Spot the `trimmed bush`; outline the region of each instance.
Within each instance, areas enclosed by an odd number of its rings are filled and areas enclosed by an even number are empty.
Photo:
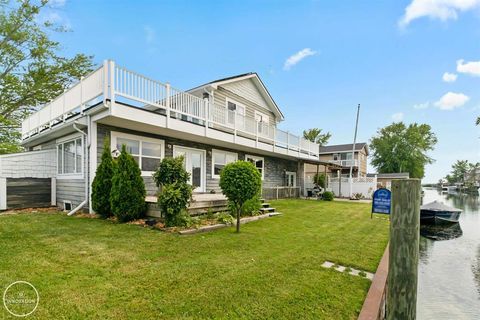
[[[125,222],[140,218],[144,215],[146,208],[145,196],[146,196],[145,184],[141,175],[141,171],[134,159],[126,150],[125,145],[122,145],[122,150],[120,155],[117,160],[117,165],[115,166],[114,173],[112,180],[112,185],[110,201],[111,209],[120,222]]]
[[[92,207],[94,211],[104,218],[112,217],[112,213],[110,203],[110,197],[112,186],[112,179],[114,171],[114,163],[113,159],[111,155],[110,146],[110,142],[108,138],[106,138],[104,143],[104,147],[103,152],[101,158],[101,162],[98,167],[96,171],[95,177],[92,184]]]
[[[224,195],[226,196],[234,208],[236,213],[237,221],[236,231],[240,232],[240,218],[243,206],[244,206],[245,202],[260,194],[261,188],[261,175],[257,168],[252,163],[245,161],[237,161],[228,164],[223,168],[220,174],[220,186]]]
[[[185,169],[183,165],[184,159],[183,157],[179,157],[175,158],[164,158],[161,162],[158,170],[154,173],[153,177],[157,185],[161,190],[158,196],[158,205],[165,219],[165,225],[168,227],[176,226],[187,227],[191,225],[191,219],[187,212],[187,208],[192,195],[192,186],[187,183],[189,180],[189,174]]]
[[[322,199],[325,201],[332,201],[334,200],[334,196],[333,192],[327,191],[325,191],[322,195]]]

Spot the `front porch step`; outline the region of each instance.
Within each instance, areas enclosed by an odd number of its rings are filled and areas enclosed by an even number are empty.
[[[266,208],[270,207],[270,203],[261,203],[261,207]]]
[[[275,208],[269,207],[267,208],[260,208],[260,211],[263,213],[271,213],[275,212]]]

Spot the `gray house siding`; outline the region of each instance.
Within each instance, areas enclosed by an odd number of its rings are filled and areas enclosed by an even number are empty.
[[[255,114],[255,111],[258,111],[269,116],[269,124],[276,126],[276,118],[273,112],[268,109],[257,104],[241,96],[222,87],[219,87],[217,91],[216,89],[213,94],[214,98],[214,104],[219,107],[225,108],[227,99],[228,98],[232,99],[245,106],[245,115],[248,117],[254,118]]]
[[[84,201],[86,196],[85,191],[85,179],[83,173],[81,177],[75,179],[69,178],[65,178],[57,174],[56,179],[56,201],[57,205],[60,209],[64,209],[64,202],[71,202],[72,208],[76,207]],[[35,147],[40,147],[41,150],[54,149],[56,150],[57,140],[62,138],[57,138],[41,144]],[[88,156],[84,154],[83,160],[84,164],[83,169],[84,172],[88,164]],[[87,203],[83,208],[88,210],[88,200]],[[57,158],[55,155],[55,165],[56,167]],[[86,139],[83,139],[84,144]],[[84,146],[81,147],[85,150]],[[68,136],[72,134],[66,135]]]
[[[245,160],[245,152],[226,148],[221,148],[216,146],[189,141],[169,137],[115,127],[112,127],[99,124],[98,126],[97,143],[98,147],[97,158],[97,163],[100,163],[105,137],[111,137],[111,131],[114,131],[152,138],[161,139],[165,141],[165,157],[173,157],[173,146],[180,146],[198,149],[206,151],[206,192],[214,191],[217,193],[222,193],[219,184],[219,180],[212,177],[212,149],[223,150],[228,152],[237,153],[239,160]],[[290,171],[297,172],[298,165],[296,161],[260,155],[248,152],[249,155],[255,155],[265,158],[264,168],[265,168],[263,187],[285,186],[285,171]],[[154,182],[152,177],[143,176],[146,185],[147,195],[155,195],[158,190]],[[171,148],[168,147],[170,144]]]

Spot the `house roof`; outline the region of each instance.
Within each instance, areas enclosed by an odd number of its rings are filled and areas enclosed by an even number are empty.
[[[367,173],[367,177],[373,177],[377,176],[377,178],[381,178],[398,179],[407,179],[409,178],[409,174],[408,172],[405,172],[401,173]]]
[[[319,152],[321,154],[326,154],[340,152],[351,152],[353,148],[353,144],[340,144],[338,145],[321,146]],[[355,151],[357,152],[363,149],[364,148],[366,148],[367,156],[368,154],[368,148],[367,143],[363,142],[361,143],[356,143],[355,146]]]
[[[206,87],[210,86],[216,89],[220,86],[233,82],[251,79],[271,109],[274,113],[280,120],[284,120],[284,116],[280,109],[269,92],[265,85],[256,72],[250,72],[241,74],[224,78],[218,79],[201,85],[186,91],[188,92],[197,91]]]

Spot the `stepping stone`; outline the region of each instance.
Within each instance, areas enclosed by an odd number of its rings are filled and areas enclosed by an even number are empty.
[[[334,266],[334,263],[327,261],[326,261],[320,266],[327,268],[332,268],[330,267]]]

